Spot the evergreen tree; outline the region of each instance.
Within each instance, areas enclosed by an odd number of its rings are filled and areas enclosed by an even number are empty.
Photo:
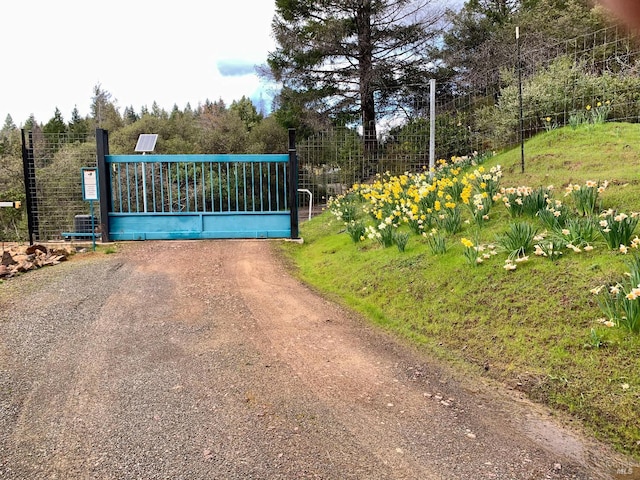
[[[239,101],[233,101],[229,109],[237,113],[244,125],[247,132],[250,132],[262,120],[262,116],[258,112],[252,101],[243,95]]]
[[[168,115],[166,111],[160,107],[156,101],[154,101],[152,105],[151,111],[151,115],[157,118],[167,119]]]
[[[295,91],[292,89],[284,86],[278,94],[274,98],[272,106],[273,115],[283,127],[296,129],[298,138],[307,138],[316,132],[330,127],[331,125],[327,117],[320,112],[309,107],[306,101],[308,98],[304,91]],[[311,103],[311,99],[309,99],[309,104]]]
[[[128,106],[130,107],[125,107],[123,114],[123,120],[125,125],[129,125],[139,120],[140,118],[135,112],[133,106]]]
[[[54,151],[58,149],[62,143],[65,143],[66,139],[66,133],[67,127],[58,108],[56,107],[53,118],[50,119],[42,128],[43,133],[46,134],[45,141],[48,142],[48,146],[54,150]]]
[[[107,91],[102,89],[100,83],[94,87],[94,96],[92,97],[91,112],[95,128],[101,128],[110,131],[114,131],[123,126],[123,122],[118,110],[117,105],[115,100],[112,100],[112,95]]]
[[[268,64],[273,77],[287,88],[291,99],[308,108],[320,111],[334,117],[360,118],[363,126],[366,151],[372,151],[376,146],[376,115],[398,102],[397,92],[407,83],[424,83],[430,66],[427,47],[437,38],[441,14],[431,7],[431,0],[276,0],[276,13],[271,27],[279,47],[269,54]]]
[[[24,129],[27,131],[35,131],[40,129],[40,126],[36,120],[34,114],[32,113],[27,120],[24,125]]]
[[[53,117],[45,124],[43,128],[43,132],[47,134],[61,134],[66,132],[66,125],[59,109],[56,107]]]
[[[77,108],[75,105],[72,111],[71,118],[68,129],[69,133],[73,136],[72,140],[78,140],[85,141],[88,135],[89,131],[89,126],[87,120],[81,117]]]
[[[12,151],[12,145],[13,141],[17,136],[18,131],[16,126],[10,114],[8,114],[5,120],[5,122],[0,132],[0,155],[9,155]]]
[[[11,132],[17,128],[10,114],[7,114],[7,116],[5,120],[5,122],[1,131],[3,135],[7,134]]]

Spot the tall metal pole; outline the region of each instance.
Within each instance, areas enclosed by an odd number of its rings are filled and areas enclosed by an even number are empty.
[[[28,146],[25,135],[25,130],[22,128],[21,133],[24,181],[26,198],[26,206],[28,221],[29,241],[30,245],[34,245],[34,238],[39,237],[38,206],[36,187],[35,162],[32,131],[28,133]]]
[[[520,28],[516,26],[517,59],[518,69],[519,97],[519,132],[521,148],[521,172],[524,174],[525,170],[524,135],[523,100],[522,79],[522,65],[521,58],[520,35]]]
[[[146,166],[145,162],[142,162],[142,179],[143,185],[142,183],[143,189],[143,205],[144,213],[147,213],[148,209],[147,191],[146,170]],[[143,152],[142,155],[145,155],[146,152]]]
[[[97,157],[98,179],[99,184],[100,200],[101,234],[102,243],[106,243],[110,242],[109,229],[109,212],[112,203],[111,192],[111,179],[109,166],[106,162],[106,155],[109,155],[109,150],[108,131],[98,128],[96,131]]]
[[[288,129],[288,136],[289,174],[289,199],[290,215],[291,239],[299,239],[298,200],[298,179],[299,171],[298,160],[296,150],[296,129]]]
[[[430,79],[430,129],[429,152],[429,168],[430,176],[432,175],[435,168],[435,147],[436,113],[435,105],[436,95],[436,79]]]

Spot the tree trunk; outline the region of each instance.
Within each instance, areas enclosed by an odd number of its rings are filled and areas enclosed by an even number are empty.
[[[374,97],[373,91],[362,91],[361,88],[362,102],[361,108],[363,127],[364,149],[367,160],[373,158],[377,149],[377,136],[375,112]]]
[[[374,96],[373,79],[373,52],[371,18],[371,0],[362,0],[359,5],[356,17],[358,34],[359,60],[359,80],[360,110],[363,127],[364,153],[367,164],[374,159],[377,148],[377,139]]]

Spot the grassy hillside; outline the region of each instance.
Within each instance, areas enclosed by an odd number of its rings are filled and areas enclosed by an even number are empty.
[[[576,239],[574,249],[562,242],[562,255],[536,256],[532,245],[518,255],[522,262],[507,262],[508,253],[501,248],[501,240],[514,223],[525,223],[545,237],[532,243],[543,244],[554,236],[547,225],[535,216],[513,216],[499,197],[490,209],[487,221],[474,222],[470,209],[460,203],[461,223],[459,232],[447,233],[437,224],[447,250],[436,255],[429,244],[431,236],[414,233],[402,220],[406,213],[397,214],[397,231],[409,234],[405,250],[392,246],[385,248],[365,234],[354,242],[345,229],[345,223],[328,211],[301,226],[302,245],[284,244],[283,251],[297,264],[299,278],[363,314],[376,323],[432,353],[480,375],[488,376],[528,393],[531,398],[579,418],[593,434],[640,459],[640,334],[618,326],[609,327],[601,322],[604,315],[591,289],[624,281],[629,262],[638,250],[629,246],[627,254],[608,246],[599,230],[586,242]],[[562,203],[573,218],[586,218],[577,213],[577,202],[563,190],[567,185],[609,181],[608,187],[599,196],[597,213],[610,208],[629,214],[640,210],[640,125],[606,124],[559,129],[538,136],[526,144],[525,173],[521,173],[520,148],[493,156],[481,165],[487,171],[501,165],[500,187],[537,187],[553,185],[549,201]],[[351,195],[358,221],[376,228],[375,209],[360,189],[359,196]],[[464,252],[486,257],[481,264],[469,262]],[[460,242],[464,238],[475,246],[470,250]],[[466,167],[469,174],[479,165]],[[481,253],[474,248],[483,245]]]

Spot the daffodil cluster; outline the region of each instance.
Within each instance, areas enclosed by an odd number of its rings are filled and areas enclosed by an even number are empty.
[[[605,191],[608,186],[608,180],[601,183],[592,180],[588,180],[583,184],[569,184],[565,190],[565,196],[571,195],[573,197],[578,213],[582,215],[591,215],[595,213],[598,207],[598,196]]]
[[[497,254],[496,246],[492,244],[485,245],[480,243],[476,244],[472,241],[466,238],[462,238],[461,242],[464,248],[464,255],[468,263],[473,266],[477,266]]]
[[[347,224],[355,219],[357,211],[356,198],[350,193],[330,197],[327,203],[327,207],[336,218],[338,220]]]
[[[378,224],[392,225],[398,227],[406,223],[415,234],[422,234],[435,227],[451,234],[458,232],[461,225],[461,207],[467,205],[478,222],[487,220],[494,193],[498,188],[502,172],[499,165],[487,172],[481,165],[472,173],[462,175],[463,170],[474,162],[473,157],[457,157],[448,162],[439,161],[437,170],[430,172],[424,171],[413,174],[406,172],[401,175],[393,176],[388,173],[377,176],[373,183],[354,185],[353,189],[365,203],[364,211]]]
[[[619,326],[633,333],[640,333],[640,256],[635,255],[629,263],[629,270],[622,281],[606,285],[600,285],[591,289],[591,293],[595,295],[601,311],[606,316],[598,321],[606,326]]]
[[[501,188],[494,196],[494,201],[502,201],[512,217],[519,217],[525,215],[533,217],[541,210],[547,207],[553,190],[553,186],[541,187],[534,189],[527,186],[513,187]]]
[[[462,178],[461,182],[464,187],[460,195],[462,203],[467,206],[473,218],[478,226],[482,226],[489,218],[489,211],[493,205],[494,200],[499,189],[500,180],[502,176],[501,166],[497,165],[486,172],[482,166]]]
[[[556,231],[564,228],[571,217],[571,212],[568,206],[560,200],[549,198],[547,198],[547,205],[544,209],[537,212],[538,218],[549,228]]]
[[[531,187],[523,186],[513,187],[501,188],[499,194],[495,196],[494,200],[501,200],[510,213],[512,217],[517,217],[522,215],[523,211],[524,201],[523,199],[529,196],[533,190]]]
[[[633,212],[629,215],[622,212],[617,212],[612,209],[608,209],[599,215],[600,220],[599,225],[600,231],[605,241],[610,249],[620,249],[621,253],[626,253],[626,247],[631,242],[631,238],[640,218],[640,214]]]

